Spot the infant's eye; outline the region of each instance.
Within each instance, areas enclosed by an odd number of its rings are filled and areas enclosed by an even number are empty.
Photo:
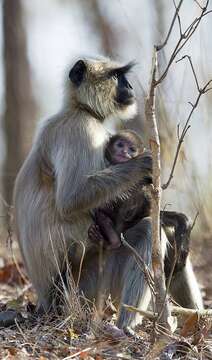
[[[136,149],[134,147],[130,147],[130,151],[132,152],[136,152]]]

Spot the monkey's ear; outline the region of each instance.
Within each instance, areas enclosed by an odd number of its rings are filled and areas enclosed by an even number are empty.
[[[70,71],[69,74],[69,78],[73,83],[74,85],[78,87],[82,82],[83,81],[86,70],[86,66],[83,60],[80,60],[76,62],[76,63]]]

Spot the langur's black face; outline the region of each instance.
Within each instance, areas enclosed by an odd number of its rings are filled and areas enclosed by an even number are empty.
[[[117,81],[115,100],[119,105],[129,105],[133,103],[135,99],[133,88],[126,77],[126,75],[130,70],[134,64],[130,63],[125,66],[115,69],[113,69],[110,73],[110,75],[114,77]]]
[[[126,78],[124,74],[123,74],[119,76],[117,80],[118,80],[117,92],[115,100],[116,100],[118,104],[123,105],[129,105],[133,103],[134,101],[134,94],[133,89],[129,82]]]
[[[114,114],[121,120],[128,120],[134,117],[136,113],[136,103],[133,89],[127,78],[127,74],[131,69],[134,64],[132,62],[124,66],[119,66],[119,64],[111,62],[107,60],[103,61],[99,61],[79,60],[69,72],[69,78],[73,86],[72,89],[78,102],[79,103],[85,105],[90,109],[97,114],[100,119],[104,119],[108,116]]]

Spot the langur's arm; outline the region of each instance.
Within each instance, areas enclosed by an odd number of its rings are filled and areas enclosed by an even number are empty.
[[[123,164],[118,164],[92,174],[89,173],[91,168],[93,168],[90,158],[79,158],[74,161],[70,156],[57,161],[57,167],[55,172],[56,178],[56,207],[61,214],[68,214],[79,211],[85,211],[102,206],[107,202],[113,200],[122,194],[122,193],[127,191],[141,179],[149,181],[152,174],[152,158],[150,153],[144,153],[141,157],[133,159]]]

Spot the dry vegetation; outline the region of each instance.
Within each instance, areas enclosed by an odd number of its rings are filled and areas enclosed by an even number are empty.
[[[8,230],[4,237],[5,248],[0,255],[0,312],[3,316],[0,320],[0,359],[37,359],[41,360],[50,359],[94,359],[98,360],[105,359],[212,359],[212,345],[211,320],[208,316],[200,317],[196,314],[180,317],[178,328],[174,335],[168,334],[160,328],[156,328],[154,322],[146,319],[141,326],[136,328],[134,335],[118,338],[116,333],[112,331],[108,324],[113,323],[114,317],[109,321],[100,324],[96,320],[95,309],[81,308],[73,290],[72,297],[69,301],[70,306],[66,306],[63,315],[52,318],[36,318],[34,314],[36,299],[35,294],[25,275],[23,266],[20,260],[16,242],[11,248],[12,230],[7,226]],[[212,290],[209,283],[206,284],[207,291],[205,300]],[[157,333],[164,335],[156,340]]]

